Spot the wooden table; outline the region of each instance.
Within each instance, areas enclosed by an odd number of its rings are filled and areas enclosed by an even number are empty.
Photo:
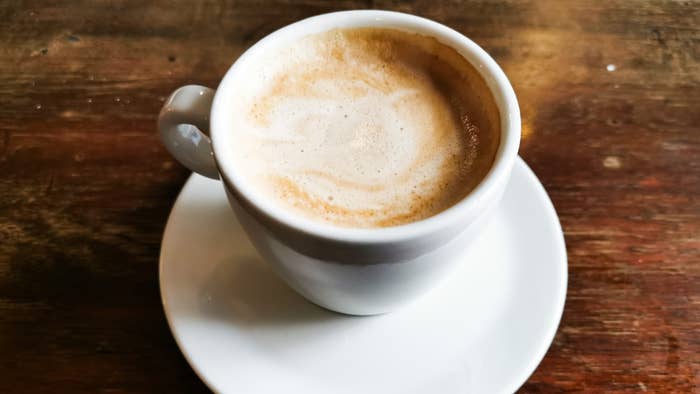
[[[444,2],[348,1],[260,2],[223,0],[199,3],[128,1],[101,2],[79,1],[60,6],[34,1],[0,3],[0,393],[205,392],[206,388],[189,368],[172,339],[161,308],[157,277],[160,238],[170,207],[189,173],[171,159],[155,136],[155,117],[166,96],[179,85],[197,83],[215,87],[233,60],[246,48],[275,29],[308,16],[340,9],[377,8],[405,11],[437,20],[466,34],[492,54],[511,79],[521,104],[524,125],[521,153],[545,185],[559,213],[566,236],[570,269],[568,297],[561,327],[544,361],[520,391],[527,393],[574,391],[601,392],[700,392],[700,1],[454,1]]]

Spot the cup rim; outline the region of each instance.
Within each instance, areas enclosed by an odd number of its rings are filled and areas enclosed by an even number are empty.
[[[412,239],[458,225],[460,221],[485,207],[500,181],[509,176],[519,147],[521,130],[520,112],[516,96],[507,77],[492,57],[475,43],[460,33],[440,23],[414,15],[392,11],[370,10],[354,10],[328,13],[310,17],[283,27],[271,33],[246,50],[231,66],[218,86],[211,109],[210,130],[215,160],[224,184],[240,199],[278,226],[326,240],[355,243],[374,244]],[[309,219],[262,198],[238,174],[228,146],[233,146],[232,134],[226,126],[227,120],[228,97],[235,92],[235,83],[241,65],[265,49],[276,46],[275,41],[284,36],[302,37],[306,35],[338,28],[348,28],[352,27],[376,27],[393,28],[428,35],[455,49],[477,69],[486,82],[499,111],[501,128],[499,146],[491,168],[477,186],[456,204],[434,215],[417,221],[390,227],[372,228],[343,227]]]

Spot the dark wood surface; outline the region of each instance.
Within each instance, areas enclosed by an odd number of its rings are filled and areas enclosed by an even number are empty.
[[[400,10],[431,18],[463,32],[491,53],[511,79],[521,104],[524,129],[521,154],[544,183],[560,215],[567,242],[570,274],[566,307],[558,334],[539,368],[522,388],[523,393],[584,392],[700,392],[700,2],[694,1],[358,1],[221,1],[206,2],[78,1],[61,5],[31,1],[0,1],[0,393],[207,392],[180,353],[168,329],[159,298],[157,272],[160,239],[170,207],[189,173],[171,159],[156,137],[155,118],[164,99],[175,87],[193,82],[215,87],[231,63],[243,50],[273,30],[307,16],[340,9],[373,8]]]

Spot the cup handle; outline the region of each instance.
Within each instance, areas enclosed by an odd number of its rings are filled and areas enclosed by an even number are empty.
[[[209,127],[209,117],[215,90],[206,87],[197,85],[188,85],[179,88],[172,93],[166,101],[161,110],[158,119],[158,127],[161,139],[168,151],[184,166],[197,173],[213,179],[219,179],[219,173],[214,159],[211,141],[208,135]]]

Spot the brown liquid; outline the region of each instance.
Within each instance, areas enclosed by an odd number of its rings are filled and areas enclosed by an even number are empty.
[[[279,67],[265,75],[263,86],[250,100],[241,104],[247,116],[237,130],[246,130],[237,141],[241,166],[246,166],[250,181],[264,194],[305,217],[337,225],[355,227],[383,227],[403,224],[423,219],[443,211],[462,199],[478,185],[492,166],[499,143],[500,127],[499,113],[488,87],[476,69],[453,49],[430,37],[389,29],[366,28],[337,30],[306,37],[278,54]]]

